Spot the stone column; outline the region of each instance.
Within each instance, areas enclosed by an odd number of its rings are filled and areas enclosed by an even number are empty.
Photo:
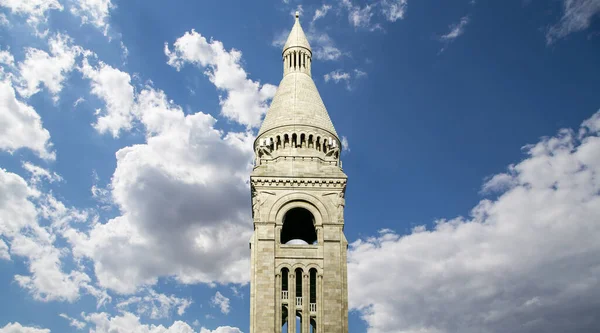
[[[323,275],[319,273],[317,275],[317,295],[316,293],[317,299],[316,298],[317,308],[317,319],[316,317],[317,328],[316,332],[320,332],[323,331],[323,308],[324,304],[323,299]]]
[[[281,299],[282,293],[282,279],[281,272],[277,272],[275,279],[276,280],[275,297],[275,328],[276,328],[275,332],[281,332],[282,325],[281,320],[282,322],[282,303]]]
[[[290,271],[288,275],[288,288],[289,292],[288,309],[288,333],[296,333],[296,280],[294,271]]]
[[[310,299],[310,279],[309,281],[310,276],[307,272],[303,272],[302,287],[302,295],[303,299],[302,308],[302,328],[301,333],[310,333],[310,313],[309,309]]]

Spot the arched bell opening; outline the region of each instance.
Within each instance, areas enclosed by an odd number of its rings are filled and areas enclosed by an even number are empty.
[[[317,240],[317,233],[314,225],[315,223],[314,217],[311,212],[304,208],[297,207],[289,210],[284,216],[283,221],[283,225],[280,238],[282,244],[299,245],[303,245],[316,244]]]

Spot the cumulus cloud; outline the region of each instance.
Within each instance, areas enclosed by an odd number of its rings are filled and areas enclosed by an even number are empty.
[[[77,0],[72,3],[71,13],[80,17],[83,24],[91,24],[102,30],[105,36],[107,34],[109,26],[108,22],[110,10],[114,7],[110,0]]]
[[[171,295],[159,293],[152,289],[146,289],[142,295],[131,297],[122,301],[117,304],[117,308],[121,310],[125,310],[132,306],[136,308],[136,313],[139,315],[144,315],[149,317],[152,319],[159,319],[169,317],[174,310],[176,311],[179,316],[183,315],[188,307],[192,304],[191,299],[181,298]]]
[[[0,333],[51,333],[50,329],[45,329],[33,327],[23,326],[20,323],[17,322],[13,323],[9,323],[5,326],[1,328],[0,329]]]
[[[146,131],[146,143],[123,148],[116,153],[117,165],[110,186],[113,202],[121,210],[121,215],[106,222],[95,224],[87,233],[72,229],[64,234],[72,245],[75,256],[92,258],[99,285],[123,293],[133,293],[141,286],[154,284],[160,276],[173,276],[181,283],[245,283],[248,279],[248,260],[247,243],[252,232],[246,181],[251,168],[253,135],[249,133],[224,133],[213,128],[216,119],[204,113],[185,115],[182,109],[168,100],[164,92],[147,87],[134,96],[134,114]]]
[[[48,43],[50,53],[34,48],[26,48],[26,59],[18,64],[19,74],[17,81],[19,94],[26,98],[30,97],[39,91],[41,85],[44,85],[53,96],[54,101],[58,101],[58,95],[62,89],[65,77],[74,67],[76,57],[83,52],[80,46],[72,46],[71,39],[67,36],[58,34],[50,39]]]
[[[0,0],[0,6],[10,9],[12,13],[26,17],[27,22],[32,26],[37,29],[38,25],[47,21],[47,12],[51,10],[57,10],[62,11],[64,8],[58,0],[29,0],[25,1],[21,0]]]
[[[213,297],[211,299],[211,303],[213,307],[215,306],[220,308],[221,313],[226,314],[228,314],[230,310],[230,299],[226,297],[219,292],[217,291]]]
[[[85,273],[75,270],[64,272],[61,259],[66,252],[54,246],[55,237],[53,233],[38,223],[41,218],[48,220],[57,228],[73,219],[85,219],[85,216],[67,209],[50,195],[42,193],[38,189],[32,187],[20,176],[0,168],[0,235],[8,239],[11,254],[25,258],[30,275],[15,275],[15,281],[23,288],[29,291],[34,298],[41,301],[62,300],[72,302],[79,298],[81,288],[95,289],[89,285],[91,279]]]
[[[50,160],[54,160],[56,156],[52,148],[49,131],[43,127],[41,119],[35,110],[29,105],[19,100],[16,95],[13,85],[10,79],[5,79],[0,81],[0,109],[3,110],[0,114],[0,149],[12,153],[17,150],[23,148],[28,148],[35,152],[39,157]]]
[[[246,72],[240,64],[242,55],[240,51],[232,49],[228,52],[220,41],[214,40],[207,41],[205,37],[193,30],[177,39],[173,45],[173,50],[170,50],[168,44],[165,44],[164,51],[168,58],[168,64],[179,70],[186,64],[190,63],[206,69],[205,73],[215,86],[226,93],[226,97],[220,97],[221,115],[249,127],[256,127],[260,125],[262,117],[266,112],[268,107],[268,101],[275,95],[276,87],[270,84],[261,84],[248,78]]]
[[[197,332],[191,326],[184,322],[180,321],[175,321],[171,326],[167,327],[160,325],[150,325],[141,323],[140,318],[129,312],[125,312],[120,315],[111,317],[108,313],[103,312],[99,313],[92,313],[88,315],[84,314],[84,320],[94,327],[90,329],[90,333],[129,333],[133,332],[138,333],[193,333]],[[222,326],[212,330],[202,327],[198,333],[242,333],[238,328],[227,326]]]
[[[100,62],[96,67],[91,66],[87,58],[82,63],[80,70],[85,78],[90,79],[91,89],[91,93],[105,102],[105,109],[96,111],[97,121],[93,126],[100,133],[110,132],[114,137],[118,137],[122,130],[130,130],[133,126],[132,122],[135,115],[135,90],[131,83],[131,76],[127,73]]]
[[[563,15],[558,23],[550,27],[547,32],[546,37],[547,43],[551,44],[557,40],[566,36],[571,33],[587,29],[591,23],[593,18],[600,14],[600,0],[562,0],[563,4]]]
[[[372,333],[387,332],[592,332],[600,329],[597,313],[600,294],[600,225],[597,218],[600,212],[600,111],[583,124],[578,133],[563,129],[557,135],[525,147],[528,156],[502,176],[490,178],[483,188],[505,188],[495,199],[484,199],[474,207],[469,218],[440,219],[431,230],[421,226],[408,235],[399,235],[387,229],[375,237],[359,240],[351,244],[349,255],[349,286],[351,307],[359,311]]]

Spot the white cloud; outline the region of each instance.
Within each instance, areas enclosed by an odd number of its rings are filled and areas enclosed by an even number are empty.
[[[342,143],[342,150],[345,151],[350,152],[349,143],[346,137],[344,136],[342,136],[341,145]]]
[[[90,333],[192,333],[196,332],[186,323],[181,321],[176,321],[168,328],[161,325],[149,325],[140,323],[140,318],[129,312],[125,312],[118,316],[111,317],[108,313],[103,312],[101,313],[92,313],[88,315],[83,315],[85,321],[89,323],[92,328],[90,328]]]
[[[314,42],[313,51],[313,55],[315,59],[322,60],[331,61],[339,59],[343,54],[341,50],[335,46],[334,42],[328,34],[324,33],[318,32],[314,29],[311,29],[308,34],[308,37],[312,44]]]
[[[256,127],[260,125],[262,116],[267,112],[268,102],[274,95],[276,87],[270,84],[262,84],[247,78],[247,74],[241,65],[241,52],[234,49],[227,51],[220,41],[214,40],[207,41],[202,35],[192,30],[176,40],[172,52],[166,43],[164,51],[168,58],[168,64],[179,70],[186,64],[190,63],[206,69],[205,73],[217,88],[226,92],[226,97],[220,97],[221,115],[249,127]]]
[[[347,89],[352,91],[352,81],[358,79],[365,77],[367,73],[363,71],[358,69],[354,69],[351,73],[345,72],[341,70],[336,70],[325,74],[324,77],[325,82],[343,83],[345,83]]]
[[[230,299],[226,297],[219,292],[217,291],[215,295],[211,298],[211,303],[213,307],[216,306],[220,308],[221,313],[226,314],[228,314],[230,310]]]
[[[101,286],[123,293],[133,293],[141,286],[154,284],[160,276],[174,276],[181,283],[230,283],[244,283],[248,281],[248,260],[247,243],[252,231],[249,216],[248,188],[246,182],[251,166],[253,137],[251,133],[223,133],[214,129],[215,119],[209,115],[201,113],[186,115],[180,107],[168,101],[164,93],[148,87],[135,96],[136,115],[145,129],[147,142],[121,149],[116,153],[117,165],[110,186],[114,203],[123,214],[103,224],[95,224],[88,233],[71,230],[65,234],[73,246],[76,257],[88,257],[93,260],[96,276]]]
[[[399,19],[403,19],[406,11],[407,5],[408,0],[385,0],[381,1],[382,12],[388,21],[394,22]]]
[[[311,22],[312,23],[313,23],[319,19],[320,19],[326,16],[328,12],[332,7],[331,5],[323,4],[320,8],[316,9],[315,13]]]
[[[211,330],[204,328],[201,329],[199,333],[242,333],[242,332],[239,328],[235,327],[225,326],[221,326],[216,329],[211,331]]]
[[[26,57],[24,61],[18,64],[18,67],[20,76],[17,80],[19,94],[26,98],[31,96],[39,91],[42,84],[46,87],[53,96],[54,101],[58,101],[58,95],[62,89],[65,76],[74,68],[75,62],[75,58],[84,51],[79,47],[71,45],[71,41],[69,37],[59,34],[49,39],[49,46],[50,54],[42,50],[31,48],[26,48]]]
[[[14,323],[9,323],[5,326],[2,328],[0,328],[0,333],[51,333],[50,329],[44,329],[33,327],[22,326],[20,323],[16,322]]]
[[[57,10],[62,11],[63,7],[58,0],[0,0],[0,6],[6,7],[10,9],[12,13],[24,16],[27,18],[27,22],[32,26],[37,29],[38,25],[47,21],[47,12],[51,10]]]
[[[462,35],[464,33],[466,26],[469,22],[469,16],[465,16],[461,18],[459,23],[450,25],[450,31],[439,38],[443,41],[451,41]]]
[[[105,36],[107,34],[109,26],[108,22],[110,10],[114,7],[110,0],[73,0],[71,10],[72,14],[80,17],[83,24],[88,23],[93,25],[102,30]]]
[[[61,203],[48,194],[42,193],[35,188],[29,186],[25,180],[18,175],[0,169],[0,236],[4,236],[9,241],[11,254],[25,258],[30,275],[15,275],[15,281],[23,288],[29,291],[35,299],[42,301],[51,301],[56,300],[72,302],[79,298],[81,288],[88,289],[95,289],[89,285],[90,279],[85,273],[75,270],[64,272],[61,258],[68,253],[67,249],[59,249],[54,246],[55,236],[50,230],[60,228],[69,221],[86,219],[81,213],[68,209]],[[42,227],[39,223],[41,218],[51,221],[51,228]],[[38,176],[34,173],[33,179]]]
[[[356,6],[352,7],[349,11],[348,18],[350,23],[355,27],[370,27],[371,23],[371,17],[374,15],[371,11],[371,5],[366,5],[362,8]]]
[[[117,308],[124,310],[128,309],[130,306],[135,305],[137,314],[147,316],[153,319],[168,318],[175,309],[177,313],[180,316],[184,314],[186,310],[192,303],[191,299],[180,298],[173,295],[167,295],[158,293],[152,289],[148,289],[143,291],[143,295],[131,297],[122,301],[117,304]]]
[[[3,26],[10,27],[10,22],[7,17],[6,14],[2,13],[0,13],[0,26]]]
[[[96,122],[93,126],[98,132],[103,133],[110,132],[114,137],[118,137],[121,130],[130,130],[133,126],[132,122],[135,115],[135,92],[134,88],[131,84],[131,76],[127,73],[100,62],[97,67],[92,67],[87,58],[84,60],[80,69],[85,78],[89,78],[92,88],[91,93],[95,95],[104,101],[106,105],[105,110],[99,110],[95,113],[98,117]]]
[[[563,15],[560,21],[548,29],[546,36],[547,43],[550,44],[557,40],[566,36],[571,33],[587,29],[590,25],[592,21],[592,18],[600,14],[600,0],[563,0]]]
[[[30,182],[34,184],[38,183],[45,179],[47,181],[51,183],[57,181],[59,182],[63,180],[62,177],[55,172],[50,172],[50,171],[39,166],[35,165],[30,162],[23,162],[22,165],[25,170],[31,174]]]
[[[5,79],[0,81],[0,109],[4,111],[0,113],[0,149],[12,153],[17,150],[23,148],[29,148],[42,158],[50,160],[55,160],[55,154],[52,150],[52,145],[50,141],[50,134],[47,129],[43,128],[42,122],[40,117],[32,107],[17,99],[16,94],[10,79]]]
[[[542,139],[538,144],[526,146],[528,157],[512,167],[499,183],[511,183],[495,200],[482,200],[471,212],[471,217],[437,221],[433,229],[417,228],[411,234],[402,236],[388,230],[375,237],[353,242],[349,252],[349,286],[351,307],[360,311],[362,318],[367,321],[370,333],[389,332],[586,332],[599,331],[600,321],[596,315],[600,293],[600,226],[598,219],[600,211],[600,111],[582,125],[578,137],[573,131],[563,130],[556,136]]]
[[[63,313],[62,312],[59,316],[69,321],[69,325],[76,328],[77,330],[81,330],[86,327],[86,323],[71,317]]]
[[[11,259],[8,246],[4,240],[0,239],[0,259],[6,260],[10,260]]]
[[[180,321],[176,321],[168,327],[160,325],[150,325],[141,323],[140,318],[129,312],[125,312],[117,316],[112,317],[107,312],[93,313],[88,315],[83,314],[84,320],[91,325],[90,333],[193,333],[197,332],[191,326],[184,322]],[[238,328],[227,326],[221,326],[212,331],[206,328],[202,327],[198,333],[243,333]]]

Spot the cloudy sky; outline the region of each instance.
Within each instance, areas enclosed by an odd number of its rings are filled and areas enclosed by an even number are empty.
[[[345,232],[349,241],[350,332],[490,333],[561,332],[600,332],[600,4],[600,0],[419,1],[415,0],[242,1],[68,0],[0,0],[0,333],[95,332],[228,333],[249,332],[249,239],[252,231],[248,179],[252,161],[252,142],[282,75],[281,50],[297,9],[314,51],[313,76],[344,145],[343,164],[348,177]]]

